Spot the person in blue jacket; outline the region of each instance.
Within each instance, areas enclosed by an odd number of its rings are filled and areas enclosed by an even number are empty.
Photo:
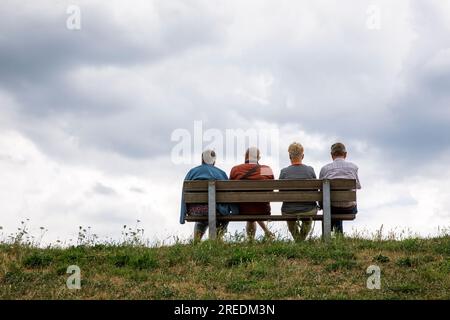
[[[202,154],[202,165],[192,168],[187,174],[184,180],[228,180],[227,174],[222,170],[216,167],[215,168],[216,154],[214,150],[205,150]],[[185,204],[184,197],[182,194],[180,218],[180,223],[184,225],[186,215],[208,215],[208,204]],[[208,228],[208,221],[203,222],[196,222],[194,230],[194,241],[200,241]],[[216,208],[218,214],[224,215],[237,214],[237,208],[228,204],[217,204]],[[220,238],[226,233],[228,225],[228,221],[217,221],[216,225],[217,227],[217,237]]]

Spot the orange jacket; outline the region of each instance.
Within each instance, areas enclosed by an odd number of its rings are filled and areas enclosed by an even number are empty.
[[[258,164],[252,163],[245,163],[236,166],[232,168],[230,175],[230,180],[240,180],[245,177],[245,180],[273,180],[274,176],[272,170],[269,166],[263,165],[259,165],[260,167],[251,174],[246,177],[244,176]],[[239,204],[239,214],[270,214],[271,212],[270,203],[243,203]]]

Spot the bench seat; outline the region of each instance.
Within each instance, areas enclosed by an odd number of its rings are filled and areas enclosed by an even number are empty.
[[[216,221],[284,221],[307,220],[322,221],[322,237],[328,240],[331,236],[331,219],[353,221],[357,216],[353,214],[345,214],[331,215],[331,201],[342,201],[347,202],[356,201],[356,180],[348,179],[309,179],[307,180],[237,180],[209,181],[205,180],[185,181],[183,185],[183,198],[186,204],[208,204],[208,216],[186,216],[186,222],[193,222],[208,221],[210,239],[216,239]],[[216,203],[244,203],[267,202],[317,202],[321,202],[324,214],[318,215],[245,215],[230,215],[224,216],[216,214]]]
[[[323,215],[303,215],[299,216],[293,215],[230,215],[228,216],[216,215],[216,220],[221,221],[233,221],[237,222],[242,221],[293,221],[302,220],[306,221],[310,220],[317,221],[323,221]],[[338,215],[331,215],[331,219],[343,220],[350,221],[356,218],[356,214],[340,214]],[[208,216],[187,216],[186,219],[187,222],[197,222],[208,221]]]

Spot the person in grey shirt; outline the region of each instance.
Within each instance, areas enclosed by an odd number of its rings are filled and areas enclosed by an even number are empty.
[[[281,170],[279,179],[316,179],[316,175],[313,168],[302,163],[304,156],[304,147],[299,143],[293,142],[288,149],[291,165]],[[303,203],[283,202],[281,210],[283,214],[287,214],[304,215],[317,214],[317,202]],[[301,241],[305,240],[311,230],[312,225],[312,221],[287,221],[288,228],[295,241]]]
[[[356,179],[356,189],[361,189],[361,185],[358,174],[358,166],[351,162],[346,160],[347,156],[347,151],[345,145],[339,142],[337,142],[331,146],[331,156],[334,161],[326,165],[321,169],[319,177],[321,179]],[[336,201],[331,201],[331,214],[355,214],[358,212],[357,207],[357,203],[354,201],[350,202]],[[336,220],[332,219],[332,229],[337,233],[343,234],[343,224],[342,220]]]

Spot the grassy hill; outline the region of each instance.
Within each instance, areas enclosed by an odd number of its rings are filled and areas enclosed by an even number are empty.
[[[57,248],[40,249],[16,244],[0,244],[0,299],[235,299],[437,299],[450,299],[450,235],[437,238],[375,241],[351,238],[337,238],[327,244],[315,239],[300,244],[284,241],[264,242],[266,241],[219,243],[207,241],[197,244],[181,244],[150,248],[135,246],[100,245],[73,247],[65,249]],[[67,272],[68,265],[78,265],[81,269],[81,290],[70,290],[66,288]],[[367,277],[366,270],[371,264],[381,267],[381,289],[369,290],[366,286]]]

